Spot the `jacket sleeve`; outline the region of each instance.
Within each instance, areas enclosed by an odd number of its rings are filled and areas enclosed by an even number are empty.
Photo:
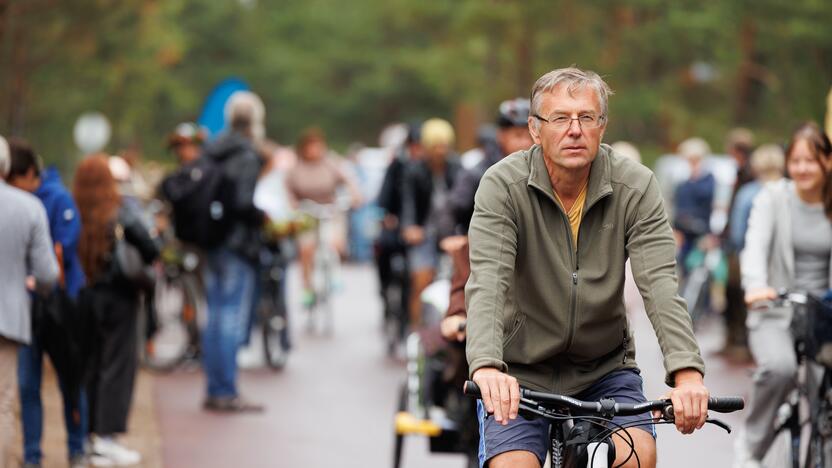
[[[235,182],[235,212],[239,219],[241,219],[247,224],[255,226],[260,226],[266,218],[265,213],[254,205],[254,193],[260,173],[261,167],[260,160],[256,153],[252,152],[250,156],[239,158],[234,158],[233,164],[239,166],[233,169],[236,173]]]
[[[138,250],[145,264],[150,264],[159,256],[160,250],[156,241],[151,235],[149,231],[136,212],[128,207],[123,206],[119,214],[119,220],[124,230],[124,238]]]
[[[401,180],[400,172],[403,165],[395,158],[388,167],[385,173],[381,188],[377,197],[377,205],[384,210],[386,214],[392,214],[397,215],[398,207],[396,207],[394,191],[402,189],[394,186]]]
[[[462,233],[468,229],[473,212],[474,206],[474,199],[478,181],[475,173],[471,170],[462,170],[459,175],[454,185],[451,193],[449,199],[450,206],[453,213],[456,226]]]
[[[674,386],[674,372],[692,367],[704,375],[705,370],[685,302],[678,294],[678,282],[676,274],[675,243],[665,210],[658,182],[652,174],[646,189],[630,212],[626,231],[628,252],[631,262],[634,278],[644,300],[646,311],[656,333],[664,358],[667,385]]]
[[[470,275],[470,270],[469,255],[468,251],[469,247],[467,242],[460,249],[451,253],[451,257],[453,264],[453,271],[451,279],[451,284],[449,304],[446,316],[458,315],[466,317],[465,300],[465,287]]]
[[[50,237],[48,220],[43,206],[38,203],[34,215],[34,222],[31,229],[30,240],[27,252],[27,263],[28,273],[34,277],[39,290],[47,290],[57,282],[59,274],[59,266],[53,250],[53,244]]]
[[[51,232],[53,243],[60,243],[63,249],[65,259],[74,257],[76,253],[81,230],[81,223],[77,208],[72,198],[68,193],[63,193],[55,205],[56,211],[54,215],[54,220],[51,225]]]
[[[474,213],[469,231],[469,249],[471,273],[465,289],[467,316],[467,336],[466,351],[470,374],[483,367],[495,367],[504,372],[508,370],[503,358],[504,309],[512,282],[518,243],[518,233],[517,220],[508,185],[488,172],[484,177],[476,194]]]
[[[742,277],[742,286],[747,290],[763,288],[768,286],[768,266],[769,254],[775,226],[772,191],[763,188],[754,199],[748,221],[744,248],[740,254],[740,266]]]
[[[405,168],[403,176],[402,187],[402,212],[400,224],[404,227],[408,227],[418,225],[416,218],[416,175],[417,164]]]

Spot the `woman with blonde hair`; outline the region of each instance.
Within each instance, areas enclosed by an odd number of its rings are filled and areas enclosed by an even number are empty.
[[[78,254],[88,281],[80,297],[80,305],[94,325],[91,335],[91,360],[88,364],[88,391],[92,440],[92,455],[90,461],[93,466],[119,466],[139,463],[141,455],[117,442],[115,436],[126,432],[138,360],[137,351],[137,319],[139,299],[139,287],[124,275],[124,265],[118,265],[116,251],[119,241],[135,247],[145,264],[151,263],[159,254],[158,247],[141,221],[138,213],[134,213],[119,195],[117,183],[110,170],[107,157],[101,154],[89,156],[81,162],[75,174],[73,193],[80,215],[82,226],[78,247]]]

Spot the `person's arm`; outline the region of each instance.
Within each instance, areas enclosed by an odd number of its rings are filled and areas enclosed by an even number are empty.
[[[404,163],[394,156],[384,175],[383,181],[376,200],[379,207],[384,210],[386,214],[399,215],[396,201],[395,192],[401,188],[395,185],[401,182],[401,171]]]
[[[751,304],[760,300],[773,299],[777,296],[768,283],[768,265],[769,253],[775,228],[774,199],[770,190],[764,188],[755,196],[748,221],[744,247],[740,254],[740,267],[742,278],[742,285],[746,292],[746,302]]]
[[[156,260],[161,252],[157,240],[153,238],[145,224],[133,209],[124,206],[120,209],[119,216],[119,222],[122,226],[124,233],[124,239],[138,250],[145,264],[149,264]]]
[[[450,292],[449,305],[444,318],[441,323],[441,331],[443,336],[448,340],[463,341],[465,337],[464,325],[466,320],[465,297],[465,286],[470,275],[470,270],[468,250],[468,243],[466,241],[455,247],[453,251],[449,252],[453,263],[453,271],[451,279],[451,287]]]
[[[60,196],[55,206],[56,212],[56,220],[51,226],[51,233],[53,242],[57,244],[61,244],[64,254],[64,258],[75,255],[81,231],[81,223],[77,208],[72,198],[67,192]]]
[[[688,433],[703,426],[706,418],[708,392],[703,383],[705,369],[684,300],[678,294],[678,285],[675,260],[675,242],[665,211],[659,185],[652,173],[649,182],[636,206],[632,211],[627,222],[627,248],[631,262],[633,276],[643,298],[647,314],[655,331],[663,354],[666,373],[666,383],[673,388],[669,394],[677,415],[676,424],[680,432]]]
[[[231,169],[236,173],[235,184],[234,213],[246,223],[253,226],[261,226],[267,218],[264,212],[258,208],[254,203],[254,191],[261,172],[261,163],[259,157],[256,152],[252,152],[251,157],[245,157],[239,158],[231,163],[238,167]]]
[[[33,221],[30,232],[30,239],[27,248],[27,264],[28,274],[35,279],[35,285],[38,290],[46,291],[57,282],[60,272],[49,231],[49,226],[45,210],[42,205],[38,203],[33,214]]]
[[[496,421],[504,425],[517,417],[519,398],[519,386],[515,378],[506,374],[508,368],[503,359],[503,319],[504,309],[513,279],[518,239],[517,221],[508,185],[492,173],[486,173],[476,194],[474,212],[469,231],[469,249],[471,273],[465,289],[467,317],[466,330],[467,335],[466,352],[471,377],[479,386],[482,392],[482,400],[487,412],[493,413]]]
[[[455,223],[458,229],[462,232],[466,232],[473,214],[474,204],[474,198],[478,183],[477,175],[474,170],[466,170],[462,169],[453,187],[449,197],[449,204],[453,214]]]
[[[664,355],[664,365],[667,372],[666,381],[668,385],[673,385],[673,372],[685,368],[696,368],[704,375],[704,364],[693,332],[689,315],[684,301],[678,294],[678,283],[675,260],[675,242],[664,209],[658,183],[652,174],[650,180],[636,207],[631,211],[627,226],[627,249],[631,262],[634,278],[644,299],[646,311],[657,334],[658,340]]]
[[[402,236],[406,243],[410,245],[416,245],[420,243],[424,240],[424,232],[422,226],[417,223],[416,207],[417,199],[417,179],[419,176],[420,162],[406,167],[403,177],[402,202],[402,214],[400,224],[402,227]]]

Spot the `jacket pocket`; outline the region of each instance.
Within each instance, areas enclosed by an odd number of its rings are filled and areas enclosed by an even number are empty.
[[[512,326],[508,334],[504,335],[503,345],[504,349],[510,345],[517,337],[525,321],[526,317],[522,312],[518,311],[515,315],[512,322]]]

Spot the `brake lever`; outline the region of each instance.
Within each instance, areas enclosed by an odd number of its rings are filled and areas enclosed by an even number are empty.
[[[706,420],[706,423],[710,423],[721,428],[730,434],[732,431],[731,427],[727,424],[720,420],[708,417]],[[675,422],[674,414],[672,405],[667,405],[662,413],[661,418],[669,422]]]
[[[705,423],[709,423],[719,427],[726,431],[729,435],[732,431],[732,430],[730,426],[722,421],[718,419],[714,419],[708,418]]]

